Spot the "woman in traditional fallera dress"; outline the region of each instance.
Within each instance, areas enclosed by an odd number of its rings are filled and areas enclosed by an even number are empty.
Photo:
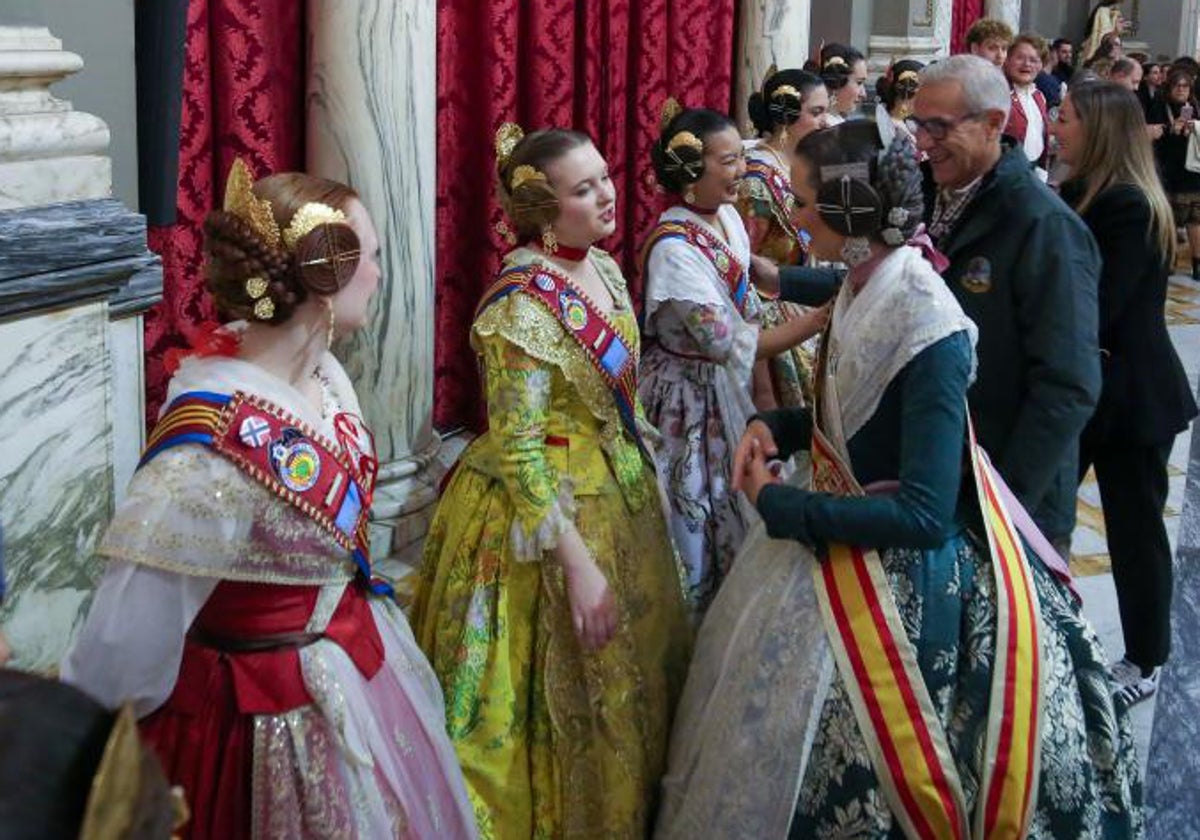
[[[900,135],[884,150],[872,123],[863,121],[815,133],[800,144],[792,181],[815,254],[851,264],[823,343],[817,407],[767,413],[751,423],[737,453],[738,482],[761,514],[766,528],[753,533],[705,619],[677,716],[657,835],[663,838],[963,837],[1130,838],[1141,834],[1140,781],[1127,715],[1112,702],[1103,653],[1062,575],[1041,560],[1054,552],[1011,503],[1002,482],[969,436],[965,394],[974,368],[975,329],[919,248],[903,245],[921,217],[920,177],[912,144]],[[767,461],[809,448],[814,462],[813,491],[778,482]]]
[[[748,105],[749,113],[759,137],[745,143],[746,173],[741,183],[738,209],[748,232],[752,253],[784,266],[802,265],[807,259],[807,234],[796,226],[794,219],[794,199],[790,185],[790,161],[795,144],[807,134],[824,127],[830,99],[820,77],[795,69],[769,73],[762,90],[751,95]],[[800,407],[812,398],[813,347],[796,347],[768,361],[768,376],[755,378],[754,402],[759,411],[779,407]],[[757,288],[763,327],[775,326],[804,313],[797,305],[785,303]]]
[[[658,183],[681,201],[663,212],[644,246],[644,332],[647,346],[642,359],[640,392],[647,416],[664,438],[658,454],[671,506],[671,528],[686,571],[689,599],[697,613],[703,613],[744,538],[749,514],[740,498],[730,491],[731,457],[747,420],[752,415],[751,380],[755,362],[778,356],[818,333],[826,312],[817,309],[771,328],[759,330],[759,302],[749,282],[750,241],[735,206],[745,166],[741,140],[730,118],[706,109],[677,110],[669,100],[661,136],[652,149]]]
[[[615,192],[605,162],[586,135],[556,128],[523,135],[508,123],[496,137],[500,198],[518,234],[531,242],[510,252],[496,282],[483,296],[470,334],[485,371],[489,429],[465,450],[438,506],[427,540],[413,618],[419,642],[430,657],[445,694],[449,732],[460,758],[481,831],[486,838],[644,837],[653,825],[672,715],[686,670],[691,631],[653,462],[654,430],[646,422],[636,396],[639,332],[629,296],[616,262],[593,244],[615,230]]]
[[[254,183],[240,160],[231,170],[224,210],[211,213],[206,224],[207,284],[223,313],[247,320],[209,334],[198,353],[183,360],[169,386],[168,403],[99,552],[110,561],[80,635],[63,662],[62,676],[110,706],[130,700],[172,783],[183,787],[193,815],[185,833],[192,838],[475,838],[471,807],[445,726],[440,689],[385,581],[372,578],[364,532],[376,471],[372,442],[347,375],[327,347],[338,334],[362,327],[379,278],[377,236],[365,209],[348,187],[301,173],[278,174]]]

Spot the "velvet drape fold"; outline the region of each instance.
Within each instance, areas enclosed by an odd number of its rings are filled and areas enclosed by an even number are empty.
[[[551,126],[574,127],[590,134],[609,164],[618,193],[618,221],[616,234],[602,244],[619,259],[631,281],[637,248],[661,209],[650,160],[650,146],[657,137],[661,104],[671,94],[687,106],[705,106],[729,113],[736,13],[734,0],[444,0],[438,4],[438,164],[436,210],[436,273],[435,424],[442,429],[463,425],[479,427],[484,417],[476,361],[467,339],[474,309],[509,246],[496,228],[502,217],[495,196],[494,132],[501,123],[513,120],[527,130]]]
[[[966,51],[966,33],[975,22],[984,16],[985,8],[985,0],[954,0],[952,12],[951,41],[951,54],[958,54]]]
[[[304,168],[305,3],[294,0],[189,0],[183,80],[176,223],[148,229],[150,249],[162,256],[164,273],[163,301],[147,313],[144,333],[148,424],[152,425],[165,394],[169,374],[163,366],[168,350],[188,345],[188,337],[200,323],[216,319],[215,308],[203,288],[202,224],[205,216],[221,197],[225,178],[235,156],[244,158],[256,177],[275,171]]]

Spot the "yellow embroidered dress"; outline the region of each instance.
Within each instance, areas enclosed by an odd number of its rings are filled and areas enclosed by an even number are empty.
[[[808,256],[804,235],[793,223],[794,199],[790,187],[790,174],[761,141],[746,141],[747,173],[740,183],[737,207],[749,233],[752,253],[769,259],[781,266],[802,265]],[[769,365],[772,387],[778,407],[800,407],[811,403],[816,340],[771,358]],[[798,316],[804,309],[756,289],[761,302],[761,324],[763,328],[773,327]]]
[[[461,762],[483,838],[645,837],[652,828],[673,710],[685,676],[690,647],[690,631],[678,569],[665,522],[655,473],[622,426],[611,390],[557,316],[526,292],[517,291],[482,310],[472,328],[472,341],[485,366],[490,429],[467,448],[439,504],[428,536],[412,623],[444,689],[449,733]],[[568,522],[573,522],[613,591],[619,615],[617,634],[601,652],[584,655],[574,633],[564,576],[552,550]],[[593,248],[590,257],[617,302],[609,320],[636,354],[637,325],[621,273],[609,255]],[[506,259],[509,266],[536,264],[554,270],[533,251],[518,248]],[[653,436],[637,405],[638,425]]]

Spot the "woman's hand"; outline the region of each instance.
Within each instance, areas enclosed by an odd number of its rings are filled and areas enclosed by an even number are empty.
[[[751,275],[756,288],[772,296],[778,295],[780,291],[779,269],[776,263],[765,257],[751,253]]]
[[[767,485],[781,483],[779,478],[768,462],[761,443],[757,438],[751,441],[749,457],[741,477],[741,486],[743,491],[752,505],[757,506],[757,498],[762,488]]]
[[[1164,133],[1165,125],[1161,124],[1149,124],[1147,127],[1147,131],[1149,138],[1153,141],[1160,139]]]
[[[831,316],[833,305],[832,300],[817,308],[811,309],[802,316],[807,322],[811,330],[810,337],[818,334],[825,329]]]
[[[584,650],[588,652],[598,651],[606,645],[615,634],[617,625],[617,611],[614,597],[605,577],[593,560],[577,531],[572,529],[562,535],[556,552],[563,568],[574,630]]]
[[[759,453],[766,459],[778,457],[778,449],[770,429],[763,421],[755,419],[750,422],[735,452],[732,468],[732,487],[749,495],[744,483],[748,476],[748,470],[756,446]]]

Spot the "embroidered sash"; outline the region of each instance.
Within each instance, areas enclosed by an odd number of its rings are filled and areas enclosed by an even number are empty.
[[[230,460],[248,475],[315,521],[351,554],[362,580],[373,593],[393,597],[391,584],[372,575],[367,525],[377,468],[369,431],[355,416],[341,412],[333,418],[339,441],[332,443],[290,412],[260,397],[239,391],[231,395],[193,390],[176,397],[151,432],[139,468],[170,448],[189,442],[207,446]]]
[[[807,252],[807,240],[793,222],[790,211],[795,201],[790,186],[785,178],[776,168],[766,161],[747,159],[745,179],[762,183],[774,203],[773,215],[787,234],[794,238],[803,251]]]
[[[970,429],[972,467],[983,513],[997,594],[996,659],[993,672],[980,794],[973,817],[967,810],[962,785],[949,745],[919,668],[916,651],[906,633],[877,551],[856,546],[830,545],[827,559],[813,573],[826,631],[886,800],[908,839],[1005,840],[1025,837],[1036,798],[1043,691],[1040,613],[1027,558],[995,486],[993,469]],[[861,496],[863,491],[836,450],[817,428],[812,441],[813,485],[818,491]]]
[[[637,356],[613,325],[566,275],[545,265],[522,265],[504,270],[484,294],[475,312],[475,318],[489,306],[516,292],[523,292],[546,308],[560,323],[568,335],[572,337],[612,393],[623,427],[636,444],[647,463],[653,466],[655,462],[639,431],[636,421],[637,389]]]
[[[643,247],[641,263],[641,271],[643,278],[652,249],[662,240],[672,238],[685,240],[702,252],[712,264],[721,278],[739,314],[745,317],[750,286],[748,266],[743,266],[725,243],[692,221],[662,221],[654,228]]]

